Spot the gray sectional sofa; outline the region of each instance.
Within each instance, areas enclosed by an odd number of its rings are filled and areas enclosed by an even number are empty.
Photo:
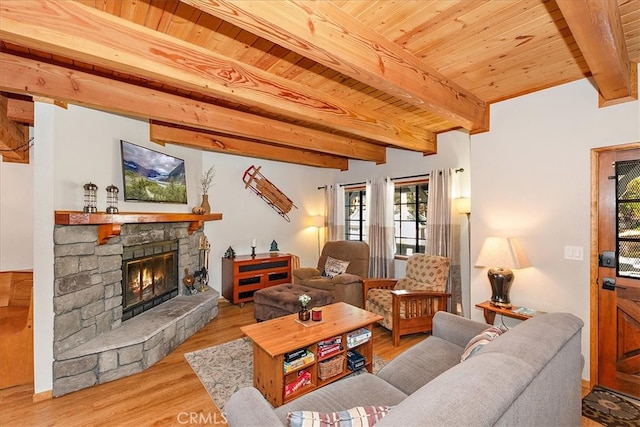
[[[461,363],[460,358],[467,343],[489,325],[439,311],[434,318],[432,335],[395,358],[375,375],[366,373],[349,377],[316,390],[275,409],[266,401],[257,389],[250,387],[239,390],[229,400],[224,410],[229,426],[287,426],[287,413],[294,411],[334,412],[360,406],[376,405],[392,407],[375,426],[579,426],[581,422],[581,373],[584,362],[581,353],[581,333],[583,322],[574,315],[566,313],[541,314],[521,323],[481,348],[478,352]]]

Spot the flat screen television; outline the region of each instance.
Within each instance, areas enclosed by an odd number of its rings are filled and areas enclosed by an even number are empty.
[[[187,200],[185,165],[184,160],[121,140],[121,149],[124,195],[124,201],[135,201],[186,204]]]

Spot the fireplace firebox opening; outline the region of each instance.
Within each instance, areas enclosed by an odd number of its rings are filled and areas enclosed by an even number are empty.
[[[178,295],[179,291],[178,284],[178,241],[168,241],[128,247],[125,247],[123,251],[122,278],[122,297],[123,310],[122,321],[127,320],[148,310]]]

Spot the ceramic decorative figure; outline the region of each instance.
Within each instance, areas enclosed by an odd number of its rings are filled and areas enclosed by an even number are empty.
[[[225,258],[235,258],[236,254],[234,249],[230,246],[229,246],[226,251],[224,255]]]

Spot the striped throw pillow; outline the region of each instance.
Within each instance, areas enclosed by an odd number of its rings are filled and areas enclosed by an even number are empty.
[[[489,343],[502,334],[503,332],[499,327],[495,326],[491,326],[483,331],[479,334],[472,338],[467,344],[461,357],[461,362],[476,354],[481,348]]]
[[[361,407],[355,407],[347,410],[329,413],[316,412],[310,411],[297,411],[288,413],[287,417],[289,427],[363,427],[372,426],[386,415],[391,408],[388,406],[363,406]]]

